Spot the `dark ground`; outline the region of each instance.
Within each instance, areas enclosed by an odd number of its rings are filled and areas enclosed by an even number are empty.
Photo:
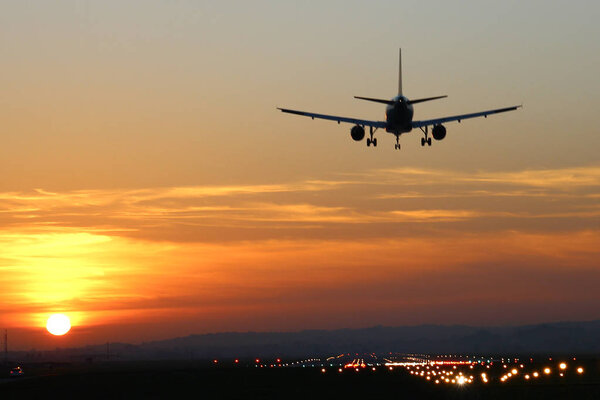
[[[529,384],[517,383],[484,385],[480,383],[464,387],[451,385],[439,386],[414,377],[399,367],[392,372],[381,366],[377,371],[365,370],[358,373],[352,370],[339,373],[337,368],[328,368],[326,373],[322,373],[320,368],[264,368],[221,366],[209,366],[207,362],[162,361],[158,362],[130,362],[86,364],[22,365],[28,376],[20,378],[0,378],[0,399],[127,399],[200,398],[233,399],[337,399],[345,398],[386,399],[442,398],[461,399],[600,399],[600,378],[597,361],[587,361],[586,366],[586,375],[568,380],[548,380]]]

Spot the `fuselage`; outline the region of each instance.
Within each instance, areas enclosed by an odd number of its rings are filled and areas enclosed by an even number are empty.
[[[409,102],[408,98],[398,95],[391,100],[395,103],[387,105],[386,110],[386,123],[387,121],[386,131],[391,133],[398,134],[409,132],[412,130],[412,122],[414,111],[413,107]]]

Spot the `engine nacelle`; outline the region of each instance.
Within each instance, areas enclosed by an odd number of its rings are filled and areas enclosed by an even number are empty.
[[[439,124],[441,125],[435,125],[432,130],[432,135],[434,139],[439,141],[440,140],[444,139],[446,135],[446,129],[443,125]]]
[[[363,127],[359,125],[355,125],[351,130],[351,136],[354,141],[361,141],[365,136],[365,131]]]

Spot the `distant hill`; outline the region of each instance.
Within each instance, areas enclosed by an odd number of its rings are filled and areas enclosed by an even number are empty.
[[[486,327],[427,325],[396,327],[379,326],[361,329],[317,330],[308,330],[296,332],[234,332],[194,335],[166,340],[142,343],[137,345],[114,343],[110,345],[111,358],[124,360],[139,359],[186,359],[276,357],[304,357],[314,355],[339,354],[346,352],[389,352],[447,354],[537,354],[541,353],[600,354],[600,321],[566,322],[507,327]],[[83,357],[87,354],[100,359],[106,352],[106,344],[81,348],[60,350],[61,354],[72,358]]]

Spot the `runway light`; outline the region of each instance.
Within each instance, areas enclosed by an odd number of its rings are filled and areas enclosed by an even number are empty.
[[[539,377],[539,373],[537,372],[533,372],[533,374],[532,374],[534,378],[538,378]]]
[[[321,370],[322,373],[325,373],[326,371],[325,367],[324,369],[323,367]]]
[[[523,377],[527,380],[531,379],[530,378],[530,377],[528,374]]]
[[[515,375],[518,373],[518,370],[516,369],[512,369],[511,372],[514,376]]]
[[[551,369],[549,368],[545,368],[543,372],[548,375],[549,374],[551,373]]]
[[[342,373],[343,371],[341,367],[340,369],[339,367],[338,372]]]
[[[578,367],[576,371],[577,371],[577,373],[581,374],[585,371],[584,370],[582,367]]]
[[[559,367],[561,370],[565,370],[567,368],[567,364],[563,362],[564,363],[560,363],[559,366]]]

